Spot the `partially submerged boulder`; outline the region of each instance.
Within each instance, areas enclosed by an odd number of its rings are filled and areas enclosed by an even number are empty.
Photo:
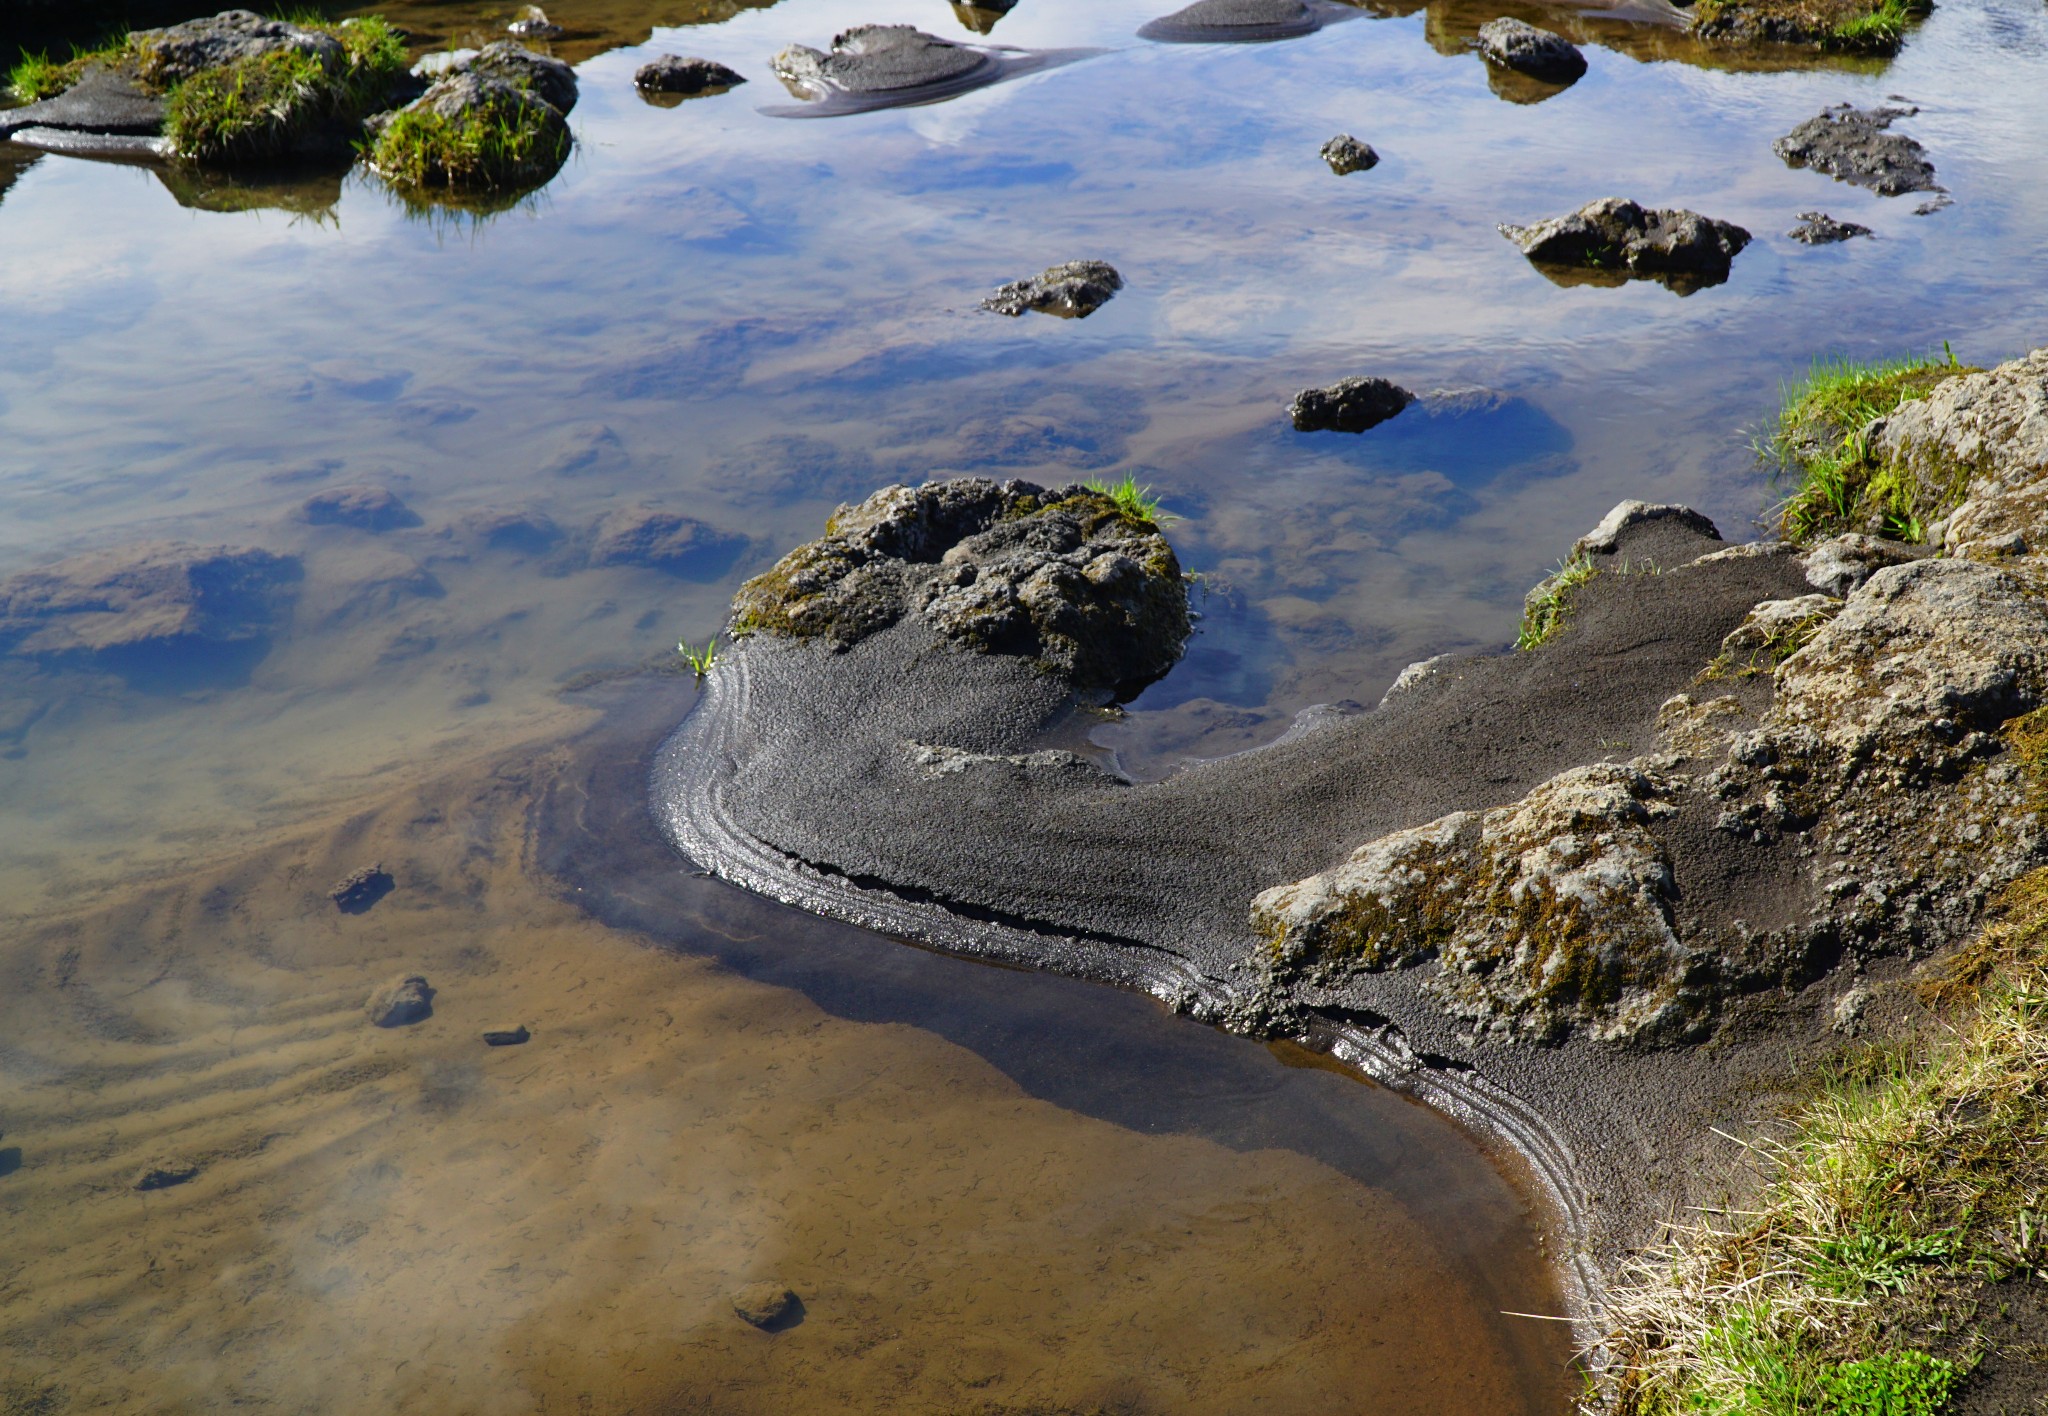
[[[1107,303],[1124,284],[1120,274],[1106,262],[1094,260],[1069,261],[1049,268],[1038,276],[1004,284],[982,302],[982,309],[1018,318],[1027,311],[1037,311],[1065,318],[1085,318]]]
[[[506,57],[486,66],[483,58],[499,45],[493,44],[470,67],[437,80],[417,100],[377,121],[369,154],[370,166],[402,191],[456,196],[514,194],[530,191],[551,179],[567,159],[572,139],[562,110],[543,96],[532,75],[551,73]],[[567,91],[573,102],[573,77]]]
[[[1832,244],[1872,234],[1871,229],[1857,223],[1841,221],[1821,212],[1802,212],[1799,218],[1799,224],[1786,233],[1789,238],[1808,245]]]
[[[1350,134],[1339,134],[1326,141],[1319,150],[1320,155],[1336,174],[1345,175],[1370,169],[1379,163],[1379,156],[1373,148]]]
[[[1555,86],[1566,86],[1575,82],[1586,73],[1587,64],[1582,52],[1560,35],[1512,18],[1499,18],[1481,25],[1477,38],[1477,50],[1489,62]]]
[[[1287,409],[1294,429],[1301,432],[1332,431],[1360,434],[1399,414],[1417,400],[1415,394],[1381,377],[1348,377],[1326,387],[1305,389],[1297,393]]]
[[[918,619],[956,647],[973,652],[1025,656],[1083,689],[1123,691],[1156,679],[1177,661],[1191,629],[1185,585],[1174,553],[1144,509],[1082,485],[1049,490],[1026,482],[967,478],[912,487],[893,486],[835,514],[825,537],[799,548],[741,587],[734,601],[733,630],[817,640],[841,652],[902,619]]]
[[[829,93],[868,94],[940,89],[993,73],[994,61],[985,51],[934,36],[908,25],[867,25],[854,27],[835,36],[827,52],[796,44],[776,54],[771,62],[774,73],[795,92],[819,96]]]
[[[96,655],[138,649],[252,643],[267,639],[278,626],[302,571],[297,560],[255,548],[197,547],[180,543],[149,542],[84,553],[0,580],[0,652],[28,656]]]
[[[1138,30],[1140,37],[1156,41],[1195,43],[1234,42],[1258,42],[1295,37],[1311,33],[1336,19],[1350,17],[1340,13],[1342,7],[1319,0],[1198,0],[1182,9],[1149,22]]]
[[[1547,274],[1571,271],[1583,279],[1618,284],[1630,278],[1653,279],[1682,295],[1727,281],[1733,259],[1752,239],[1745,229],[1683,209],[1646,209],[1624,198],[1603,198],[1567,215],[1524,226],[1505,223],[1496,228]]]
[[[1933,166],[1920,142],[1889,130],[1895,120],[1918,112],[1914,108],[1883,107],[1863,111],[1844,103],[1826,109],[1774,143],[1773,149],[1789,166],[1809,168],[1887,196],[1926,191],[1939,192]]]
[[[743,76],[725,65],[709,59],[663,55],[637,68],[634,77],[635,86],[643,92],[687,96],[723,92],[746,81]]]

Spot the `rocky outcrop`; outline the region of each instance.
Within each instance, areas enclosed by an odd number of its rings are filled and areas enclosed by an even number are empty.
[[[1372,147],[1349,134],[1339,134],[1325,142],[1320,149],[1320,155],[1336,174],[1345,175],[1370,169],[1379,163],[1379,155]]]
[[[262,550],[153,542],[89,552],[0,580],[0,652],[31,656],[94,655],[135,649],[247,643],[266,639],[279,624],[301,573],[298,561]]]
[[[1122,691],[1155,680],[1177,661],[1191,628],[1179,562],[1152,520],[1108,495],[1079,485],[1051,490],[1021,481],[1001,483],[974,478],[884,490],[835,514],[824,538],[796,549],[770,570],[743,585],[734,602],[734,631],[818,640],[840,651],[903,619],[915,618],[964,651],[1023,656],[1084,689]]]
[[[1124,283],[1119,273],[1105,261],[1083,260],[1054,265],[1035,277],[1004,284],[981,303],[983,309],[1015,318],[1031,309],[1065,318],[1085,318],[1108,302]]]
[[[1683,209],[1646,209],[1627,199],[1604,198],[1567,215],[1524,226],[1502,224],[1497,228],[1540,268],[1567,270],[1615,283],[1635,277],[1655,280],[1682,295],[1727,281],[1733,259],[1752,239],[1745,229]]]
[[[1938,192],[1934,168],[1920,142],[1889,130],[1894,120],[1916,114],[1916,108],[1887,107],[1861,111],[1845,103],[1825,110],[1773,143],[1773,151],[1790,166],[1815,170],[1888,197],[1923,191]]]
[[[1860,236],[1872,235],[1871,229],[1860,224],[1838,220],[1822,212],[1802,212],[1799,218],[1799,224],[1786,233],[1789,238],[1808,245],[1834,244]]]
[[[1333,431],[1360,434],[1396,416],[1416,401],[1415,394],[1381,377],[1349,377],[1327,387],[1304,389],[1293,397],[1288,410],[1293,427],[1300,432]]]
[[[2040,350],[1992,369],[1947,379],[1922,398],[1909,401],[1868,431],[1873,457],[1931,486],[1958,486],[1962,500],[1946,519],[1942,539],[1951,554],[1975,552],[1993,556],[2048,548],[2048,388],[2048,350]]]
[[[723,92],[746,81],[742,75],[724,65],[710,59],[663,55],[637,68],[634,77],[635,86],[643,92],[686,96]]]
[[[1564,86],[1574,83],[1586,72],[1587,64],[1583,54],[1571,43],[1555,33],[1512,18],[1499,18],[1479,27],[1476,44],[1478,51],[1488,62],[1552,85]]]

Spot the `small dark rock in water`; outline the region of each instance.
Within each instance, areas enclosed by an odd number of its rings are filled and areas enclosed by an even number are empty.
[[[540,7],[530,5],[525,7],[520,17],[507,25],[507,32],[522,38],[548,39],[558,37],[565,32],[562,26],[552,23]]]
[[[984,35],[991,33],[997,23],[1014,9],[1019,0],[978,0],[974,3],[963,3],[959,0],[954,0],[952,8],[957,19],[970,31]]]
[[[1627,199],[1607,198],[1590,203],[1575,213],[1525,226],[1502,224],[1497,228],[1540,267],[1572,268],[1619,282],[1629,278],[1652,278],[1681,294],[1726,281],[1734,258],[1752,239],[1745,229],[1682,209],[1645,209]]]
[[[773,72],[791,87],[821,95],[826,93],[869,94],[927,87],[958,81],[994,66],[989,56],[978,49],[948,41],[906,25],[857,26],[834,37],[829,53],[794,44],[772,59]]]
[[[1141,38],[1170,42],[1246,42],[1289,38],[1315,31],[1330,17],[1310,0],[1198,0],[1185,8],[1147,23],[1138,32]]]
[[[1514,18],[1500,18],[1482,25],[1478,32],[1477,47],[1482,56],[1490,62],[1552,84],[1568,86],[1586,73],[1587,64],[1581,52],[1561,36]]]
[[[151,542],[86,553],[0,580],[0,651],[35,656],[109,653],[174,646],[247,644],[270,635],[287,601],[288,587],[302,575],[298,561],[261,550]]]
[[[598,522],[591,554],[594,565],[638,565],[680,573],[715,573],[729,564],[743,541],[693,518],[645,506],[618,509]]]
[[[1887,131],[1896,118],[1912,116],[1917,109],[1887,107],[1863,111],[1845,104],[1831,107],[1803,123],[1773,144],[1773,151],[1792,167],[1805,167],[1889,196],[1921,191],[1940,191],[1924,148],[1915,139]]]
[[[1870,228],[1855,223],[1840,221],[1820,212],[1800,213],[1800,224],[1787,233],[1790,238],[1809,245],[1837,243],[1859,236],[1872,235]]]
[[[168,1188],[188,1182],[200,1175],[202,1166],[183,1160],[164,1160],[160,1159],[145,1166],[139,1171],[133,1183],[133,1188],[138,1191],[148,1191]]]
[[[415,1024],[431,1016],[434,991],[422,975],[397,976],[371,996],[365,1008],[374,1025],[381,1028],[391,1028]]]
[[[1109,301],[1124,284],[1118,272],[1104,261],[1084,260],[1053,265],[1037,277],[1005,284],[983,302],[981,308],[1016,318],[1029,309],[1068,318],[1084,318]]]
[[[490,1047],[500,1047],[521,1045],[529,1041],[531,1036],[530,1030],[522,1024],[508,1029],[493,1029],[484,1031],[481,1035],[484,1042]]]
[[[731,1302],[735,1313],[746,1322],[765,1331],[774,1331],[792,1324],[802,1313],[801,1301],[786,1285],[768,1282],[748,1285],[737,1290],[731,1296]]]
[[[302,513],[307,522],[314,525],[339,525],[374,532],[417,526],[422,522],[395,494],[383,487],[360,485],[330,489],[317,494],[304,503]]]
[[[634,82],[641,91],[681,95],[720,92],[745,82],[744,77],[728,67],[709,59],[664,55],[636,69]]]
[[[1330,431],[1361,433],[1395,416],[1416,400],[1414,394],[1380,377],[1355,377],[1344,379],[1328,387],[1302,390],[1289,404],[1289,413],[1295,430],[1303,432]]]
[[[1348,134],[1339,134],[1322,145],[1320,154],[1338,176],[1366,170],[1378,165],[1379,156],[1371,146]]]
[[[336,883],[328,894],[341,912],[351,914],[365,913],[395,888],[394,878],[378,863],[357,869]]]

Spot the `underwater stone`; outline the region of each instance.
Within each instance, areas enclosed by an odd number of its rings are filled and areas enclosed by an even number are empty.
[[[342,913],[357,914],[366,912],[395,888],[395,881],[380,862],[356,869],[337,882],[329,891],[329,896]]]
[[[730,1300],[735,1314],[751,1325],[764,1330],[772,1330],[800,1312],[801,1303],[796,1294],[784,1284],[765,1282],[746,1285],[732,1293]]]
[[[347,526],[373,533],[420,525],[420,518],[388,488],[368,485],[335,488],[318,493],[303,504],[302,515],[309,524]]]
[[[392,1028],[411,1025],[424,1020],[432,1015],[432,999],[435,993],[423,975],[412,974],[395,977],[371,996],[365,1006],[372,1023],[379,1028]]]
[[[187,1183],[198,1176],[203,1168],[199,1165],[187,1160],[159,1159],[141,1167],[131,1187],[138,1191],[150,1191],[168,1188]]]
[[[644,505],[616,510],[597,523],[591,554],[593,565],[636,565],[672,571],[688,571],[713,561],[728,560],[743,540],[690,517]]]
[[[188,642],[226,644],[258,640],[272,633],[289,600],[290,586],[302,576],[298,560],[257,549],[190,546],[176,543],[150,542],[86,553],[0,580],[0,651],[27,655],[90,654]]]

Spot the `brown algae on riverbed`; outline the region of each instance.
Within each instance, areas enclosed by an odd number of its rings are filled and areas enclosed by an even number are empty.
[[[0,1177],[0,1388],[13,1410],[207,1410],[714,1411],[1540,1412],[1555,1408],[1518,1383],[1494,1333],[1500,1320],[1396,1202],[1301,1155],[1128,1130],[1035,1100],[973,1055],[916,1029],[839,1021],[797,997],[600,928],[528,873],[525,810],[560,754],[526,752],[460,769],[356,813],[94,909],[14,929],[0,1011],[9,1173]],[[415,970],[432,981],[432,1017],[408,1026],[371,1027],[362,1002],[388,975]],[[795,1290],[802,1320],[767,1335],[734,1316],[733,1293],[765,1281]],[[364,914],[337,912],[330,882],[374,857],[396,886]],[[174,1187],[136,1190],[137,1165],[174,1151],[196,1174]],[[486,1048],[479,1031],[518,1018],[532,1031],[523,1047]]]

